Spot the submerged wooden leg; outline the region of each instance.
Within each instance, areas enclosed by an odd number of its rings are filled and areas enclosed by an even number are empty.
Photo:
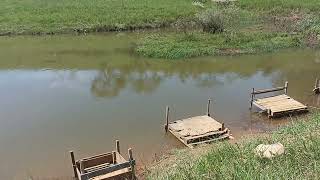
[[[254,92],[255,94],[255,90],[253,87],[251,95],[250,107],[250,111],[252,109],[253,105],[253,103],[255,95]]]
[[[211,99],[208,99],[207,110],[207,116],[211,117],[210,116],[211,114],[210,113],[210,109]]]
[[[167,132],[168,131],[169,119],[169,106],[166,106],[166,118],[165,131]]]
[[[116,140],[116,150],[120,155],[120,144],[119,140]]]
[[[271,109],[269,109],[267,110],[268,118],[272,118],[272,114]]]
[[[77,178],[78,177],[77,173],[75,160],[74,153],[73,151],[69,151],[71,158],[72,165],[74,173],[74,178]]]
[[[316,79],[314,90],[313,90],[315,94],[319,94],[320,92],[320,80],[318,79]]]
[[[128,150],[129,162],[131,163],[132,175],[131,179],[135,180],[136,179],[135,172],[135,165],[133,157],[132,149],[130,147]]]
[[[286,81],[285,84],[285,93],[287,96],[288,92],[288,81]]]
[[[116,156],[116,152],[114,151],[112,151],[113,164],[116,164],[117,162]]]
[[[80,173],[83,174],[84,174],[84,168],[85,170],[84,166],[84,163],[81,159],[80,162]]]

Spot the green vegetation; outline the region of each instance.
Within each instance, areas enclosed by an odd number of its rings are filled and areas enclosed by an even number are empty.
[[[316,0],[310,0],[306,1],[300,0],[262,0],[264,1],[258,0],[239,0],[240,6],[246,8],[260,9],[267,10],[277,10],[281,11],[289,9],[289,10],[298,9],[303,10],[307,10],[318,11],[320,8],[320,1]]]
[[[234,179],[320,179],[320,115],[316,114],[304,121],[304,120],[295,119],[286,127],[281,128],[274,132],[269,134],[259,135],[255,137],[248,138],[239,143],[233,144],[226,142],[222,142],[208,147],[208,150],[197,157],[190,151],[178,151],[175,155],[177,159],[168,164],[161,164],[151,171],[149,175],[149,179]],[[285,154],[271,159],[262,159],[253,154],[253,150],[261,143],[267,144],[279,142],[285,146]]]
[[[79,33],[98,32],[142,29],[164,27],[173,27],[174,32],[148,35],[138,42],[135,52],[148,57],[173,59],[212,55],[229,55],[267,52],[285,48],[300,47],[319,47],[320,41],[320,0],[310,0],[306,2],[302,0],[239,0],[233,3],[216,3],[209,0],[161,0],[81,0],[74,1],[66,0],[57,0],[53,1],[47,0],[2,0],[0,4],[0,35],[25,34],[45,34],[68,33],[74,32]]]
[[[225,5],[221,6],[217,5],[209,7],[195,15],[193,19],[189,18],[189,24],[196,24],[192,30],[184,30],[181,34],[181,27],[174,33],[161,34],[148,36],[140,41],[136,49],[137,53],[148,57],[173,59],[184,58],[188,58],[196,56],[219,55],[225,55],[248,54],[273,51],[286,48],[305,47],[319,47],[320,41],[320,15],[319,17],[320,3],[313,0],[314,3],[304,3],[300,0],[280,1],[269,0],[261,1],[240,0],[238,3]]]
[[[60,33],[76,31],[84,32],[85,31],[98,31],[125,30],[139,28],[150,28],[163,26],[174,21],[179,17],[187,17],[192,16],[196,13],[198,8],[192,5],[192,0],[131,0],[78,0],[74,1],[70,0],[9,0],[2,0],[0,3],[0,34],[17,34]]]
[[[150,36],[143,40],[143,44],[137,47],[137,52],[145,56],[159,58],[175,59],[183,57],[183,58],[187,58],[199,56],[218,55],[252,54],[260,52],[269,52],[280,49],[304,46],[302,42],[302,37],[298,35],[294,35],[271,33],[244,33],[222,34],[191,33],[187,35],[183,34],[155,35]]]

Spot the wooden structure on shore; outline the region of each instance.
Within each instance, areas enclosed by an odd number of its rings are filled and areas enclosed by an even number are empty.
[[[318,79],[316,79],[315,86],[313,90],[314,93],[316,94],[320,94],[320,80]]]
[[[288,114],[296,113],[300,112],[304,112],[308,111],[308,110],[307,106],[295,100],[287,95],[288,89],[288,81],[287,83],[286,81],[285,86],[271,89],[258,90],[252,89],[251,98],[251,104],[250,109],[254,106],[267,113],[269,118],[282,116]],[[284,94],[266,97],[262,98],[257,98],[256,100],[256,95],[274,92],[278,92],[276,91],[284,91]]]
[[[169,108],[167,105],[166,112],[166,121],[165,128],[166,132],[168,131],[181,141],[182,143],[191,148],[198,145],[206,143],[210,143],[219,140],[226,139],[230,137],[230,130],[224,126],[224,123],[221,123],[212,118],[210,114],[210,105],[211,101],[209,98],[207,108],[207,115],[202,116],[198,116],[180,120],[169,122]]]
[[[120,153],[120,144],[118,140],[116,142],[116,151],[114,151],[85,158],[76,161],[74,155],[73,151],[70,151],[71,159],[75,178],[79,180],[114,180],[135,179],[135,161],[132,155],[132,148],[128,149],[129,160],[125,160]]]

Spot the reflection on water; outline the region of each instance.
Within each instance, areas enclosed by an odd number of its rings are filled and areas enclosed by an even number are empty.
[[[236,138],[242,135],[272,129],[287,122],[286,119],[271,121],[262,116],[249,112],[249,95],[251,87],[265,88],[283,85],[284,81],[289,80],[289,94],[296,99],[314,106],[320,106],[320,98],[311,95],[315,78],[319,75],[320,52],[310,50],[289,51],[257,56],[209,57],[178,61],[167,61],[159,59],[146,59],[132,55],[132,42],[139,34],[123,35],[107,34],[100,36],[79,36],[75,37],[61,36],[0,38],[0,45],[0,124],[0,179],[25,179],[29,177],[63,177],[72,175],[68,153],[72,148],[81,157],[112,150],[114,139],[120,139],[123,149],[133,146],[136,157],[140,163],[150,162],[155,155],[175,147],[184,147],[171,136],[164,134],[162,127],[164,117],[164,107],[169,104],[172,108],[171,120],[204,113],[207,100],[210,96],[213,100],[213,113],[216,118],[224,122],[229,127]]]

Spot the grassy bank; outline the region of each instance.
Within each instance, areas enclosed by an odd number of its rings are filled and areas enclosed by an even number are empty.
[[[205,152],[198,156],[191,151],[178,151],[175,155],[175,160],[168,163],[161,163],[151,170],[149,175],[149,179],[319,179],[320,175],[320,114],[316,114],[306,120],[298,119],[293,119],[292,123],[285,127],[281,128],[270,134],[258,135],[254,137],[247,138],[238,143],[234,144],[224,142],[209,146]],[[256,146],[262,143],[266,144],[280,142],[285,146],[285,154],[272,159],[262,159],[254,155],[253,151]]]
[[[143,44],[139,45],[136,51],[144,56],[159,58],[175,59],[182,58],[189,58],[198,56],[221,55],[253,54],[263,52],[271,52],[277,50],[286,48],[305,47],[302,36],[298,35],[292,35],[276,33],[244,33],[222,34],[191,33],[187,34],[172,33],[167,35],[152,35],[143,40]]]
[[[221,6],[216,4],[214,6],[207,8],[195,15],[193,18],[186,21],[176,23],[176,31],[171,33],[154,35],[149,36],[141,40],[138,44],[136,51],[140,55],[157,58],[177,59],[182,58],[188,58],[197,56],[220,55],[227,55],[250,54],[275,51],[279,49],[301,47],[319,47],[320,41],[320,20],[319,16],[320,4],[318,1],[304,2],[300,0],[280,1],[269,0],[261,1],[239,0],[238,3]]]
[[[186,17],[193,16],[199,9],[192,5],[192,0],[164,0],[160,1],[156,0],[81,0],[74,1],[66,0],[15,0],[2,0],[0,3],[0,34],[20,34],[63,33],[76,31],[77,32],[103,31],[122,30],[141,28],[151,28],[163,26],[174,21],[179,17]]]

